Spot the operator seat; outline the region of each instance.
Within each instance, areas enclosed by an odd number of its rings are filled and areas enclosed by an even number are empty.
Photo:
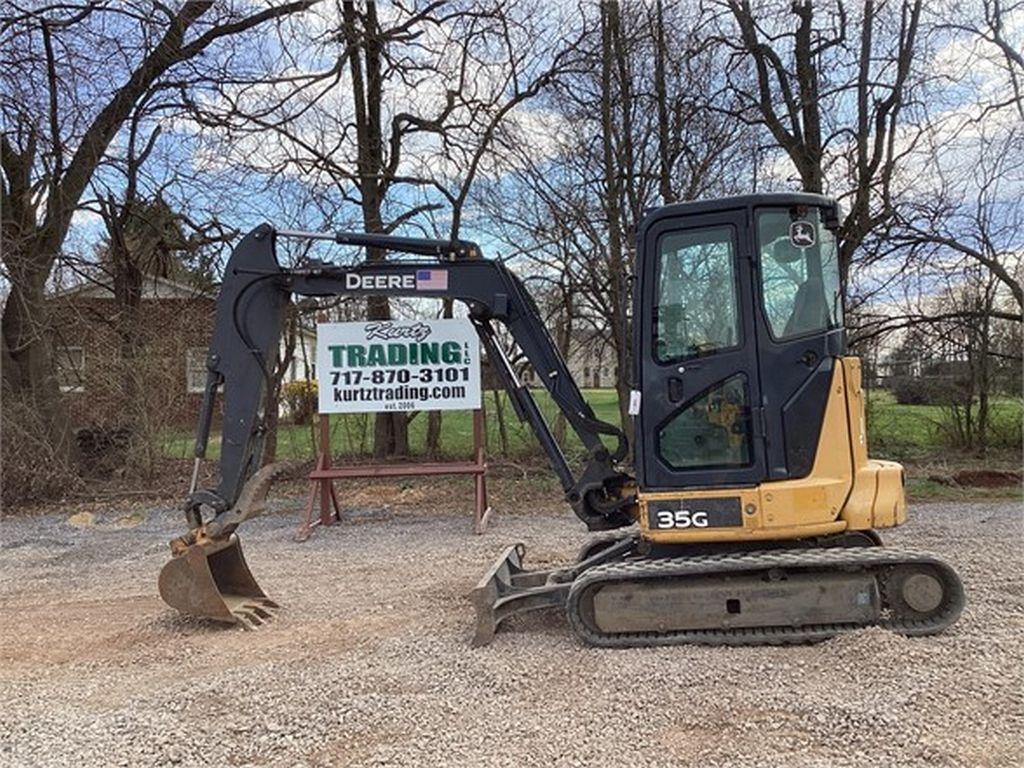
[[[825,297],[823,282],[821,278],[812,276],[807,278],[798,289],[794,299],[794,307],[783,334],[787,337],[825,328],[829,325],[829,312]]]

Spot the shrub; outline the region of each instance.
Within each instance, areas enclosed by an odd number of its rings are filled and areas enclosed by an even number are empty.
[[[81,472],[88,476],[106,478],[111,476],[116,471],[129,465],[133,443],[133,431],[127,427],[115,427],[87,426],[74,431],[77,445]]]
[[[282,388],[282,399],[294,424],[303,425],[308,423],[312,415],[316,413],[318,404],[318,389],[316,381],[297,380],[285,383]]]
[[[1019,406],[1014,405],[1006,407],[994,409],[991,416],[989,439],[989,446],[997,448],[1011,449],[1019,452],[1024,446],[1024,422],[1022,422],[1022,412]]]
[[[889,388],[898,404],[903,405],[947,405],[958,401],[962,396],[962,388],[961,383],[945,377],[919,376],[901,376],[892,378],[889,382]]]
[[[56,451],[45,436],[46,425],[32,404],[19,398],[5,395],[3,399],[2,420],[2,440],[0,444],[0,466],[3,470],[0,485],[0,501],[3,507],[60,497],[81,487],[81,481],[73,465],[69,463],[72,451]]]
[[[901,405],[921,405],[926,404],[927,398],[926,398],[924,382],[920,379],[915,377],[902,376],[900,377],[891,379],[889,383],[889,388],[896,402]]]

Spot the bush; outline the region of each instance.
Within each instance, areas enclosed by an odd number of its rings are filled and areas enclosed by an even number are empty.
[[[996,448],[1012,449],[1019,452],[1024,446],[1024,422],[1022,422],[1022,413],[1019,406],[1010,406],[1003,408],[995,408],[991,414],[990,431],[988,438],[989,446]]]
[[[959,383],[948,378],[943,378],[924,376],[919,377],[911,376],[901,376],[890,379],[888,386],[898,404],[903,405],[948,405],[958,401],[962,396],[961,387]]]
[[[113,427],[89,426],[76,430],[75,435],[82,473],[93,477],[108,478],[115,472],[129,465],[130,453],[133,443],[133,434],[131,429],[126,427]]]
[[[899,377],[891,379],[888,383],[888,387],[896,402],[901,405],[925,405],[927,400],[924,383],[917,377]]]
[[[1,458],[0,501],[3,507],[61,497],[80,488],[82,484],[74,466],[69,461],[72,451],[69,445],[63,451],[55,449],[46,438],[46,425],[31,403],[6,395],[3,397]]]
[[[299,380],[285,383],[282,388],[282,399],[292,420],[295,425],[303,425],[308,423],[313,414],[317,413],[318,399],[318,387],[315,381]]]

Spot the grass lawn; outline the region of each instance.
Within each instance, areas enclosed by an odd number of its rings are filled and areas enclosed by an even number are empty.
[[[898,460],[914,460],[936,456],[950,450],[952,443],[949,438],[950,420],[948,409],[935,405],[898,405],[890,392],[883,390],[874,390],[868,393],[867,412],[869,444],[873,455]],[[1000,398],[990,402],[990,445],[997,450],[1019,450],[1022,420],[1024,416],[1024,402],[1018,398]]]
[[[346,414],[331,416],[331,443],[333,456],[365,456],[371,452],[373,437],[373,414]],[[469,457],[472,453],[473,430],[471,413],[466,411],[443,412],[441,449],[447,457]],[[505,393],[499,393],[506,426],[509,458],[526,457],[539,454],[540,448],[528,425],[518,421]],[[303,460],[315,457],[311,427],[281,424],[278,436],[278,458]],[[584,395],[595,411],[598,418],[614,423],[618,422],[617,396],[613,389],[584,389]],[[494,393],[485,391],[487,442],[490,452],[497,454],[502,445]],[[427,413],[418,413],[409,426],[410,448],[413,455],[422,455],[425,451],[427,424]],[[193,438],[191,434],[175,433],[168,436],[164,444],[165,453],[170,457],[183,458],[192,456]],[[547,421],[553,427],[558,411],[546,392],[534,390],[534,395]],[[582,444],[571,430],[567,430],[567,444],[563,447],[570,456],[582,451]],[[212,459],[219,458],[220,434],[213,434],[206,455]]]
[[[953,490],[929,478],[947,476],[959,469],[982,467],[1020,469],[1020,434],[1024,405],[1020,399],[1002,399],[992,402],[991,409],[993,452],[984,460],[950,449],[945,426],[949,421],[941,406],[899,405],[887,391],[873,390],[868,396],[868,431],[871,456],[902,461],[907,467],[909,495],[919,498],[960,498],[964,492],[985,496],[989,492],[961,489]],[[540,458],[540,449],[528,426],[517,421],[504,392],[500,394],[507,432],[508,452],[502,457],[496,404],[493,392],[485,392],[489,454],[510,460]],[[373,414],[334,415],[331,420],[332,456],[342,459],[368,456],[372,447]],[[467,411],[450,411],[443,414],[442,450],[447,457],[464,458],[472,455],[472,415]],[[278,459],[310,460],[315,457],[313,427],[282,424],[279,429]],[[583,392],[599,418],[616,423],[618,418],[616,393],[610,389],[590,389]],[[192,435],[179,432],[168,436],[165,442],[165,454],[181,459],[192,455]],[[420,412],[410,424],[410,445],[413,455],[424,455],[427,415]],[[534,390],[534,394],[549,424],[554,424],[557,411],[546,392]],[[570,429],[564,449],[570,457],[581,454],[582,445]],[[208,458],[219,458],[220,437],[216,434],[211,436]],[[994,495],[1005,496],[1008,489],[991,489]]]

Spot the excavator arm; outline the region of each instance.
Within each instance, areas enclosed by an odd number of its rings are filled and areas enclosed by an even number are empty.
[[[456,299],[467,305],[470,318],[519,418],[529,423],[561,483],[569,504],[590,530],[608,530],[631,524],[635,519],[635,482],[618,466],[629,450],[623,431],[596,418],[558,352],[532,299],[518,278],[501,263],[482,258],[475,243],[359,233],[332,234],[279,231],[264,224],[247,235],[235,249],[227,265],[217,305],[213,335],[206,360],[207,376],[195,444],[195,466],[185,512],[189,531],[171,541],[172,558],[160,572],[159,589],[163,600],[183,613],[252,627],[262,624],[278,606],[267,597],[250,572],[234,530],[264,510],[268,490],[283,468],[277,464],[260,468],[266,428],[264,396],[278,352],[285,309],[293,296],[374,295]],[[529,390],[520,382],[495,337],[495,323],[503,323],[587,451],[581,471],[575,474]],[[321,239],[364,248],[381,257],[345,267],[313,259],[294,269],[280,266],[274,249],[279,238]],[[219,486],[215,489],[198,489],[199,467],[206,454],[218,395],[223,399]],[[498,621],[496,609],[480,611],[478,636],[490,636]],[[519,603],[534,606],[562,595],[564,588]],[[444,279],[417,282],[418,271],[445,272]],[[383,258],[396,253],[415,255],[415,260]],[[616,446],[610,451],[601,437],[613,437]]]
[[[279,346],[283,315],[292,296],[400,296],[455,299],[465,304],[485,350],[519,417],[530,425],[562,485],[569,504],[590,530],[608,530],[633,523],[632,478],[617,467],[629,449],[622,429],[598,419],[584,398],[553,342],[535,304],[520,280],[500,262],[482,258],[476,243],[412,238],[366,233],[314,233],[279,231],[262,224],[242,239],[227,264],[216,311],[215,327],[206,362],[208,372],[195,445],[196,466],[205,457],[218,393],[224,399],[219,485],[215,491],[195,489],[197,471],[185,510],[190,529],[214,538],[228,536],[250,514],[238,504],[244,485],[260,466],[265,431],[264,395]],[[585,448],[586,456],[581,472],[574,472],[549,428],[530,390],[518,379],[495,336],[495,322],[504,325]],[[275,256],[277,238],[325,239],[389,254],[414,254],[417,260],[375,260],[344,266],[314,260],[295,268],[283,268]],[[446,289],[422,288],[417,285],[416,272],[426,269],[446,271]],[[609,451],[601,436],[613,437],[616,446]],[[202,507],[212,509],[213,517],[204,524]]]

